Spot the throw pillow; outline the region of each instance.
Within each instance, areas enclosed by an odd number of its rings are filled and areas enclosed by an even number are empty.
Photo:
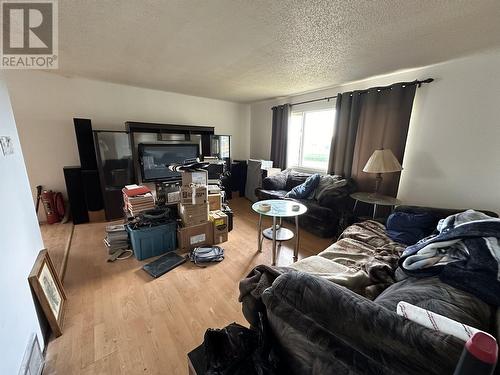
[[[395,212],[388,217],[386,224],[386,231],[389,237],[394,241],[408,245],[412,245],[431,234],[435,228],[436,222],[436,217],[429,213],[421,213],[415,214],[403,212]]]
[[[347,180],[341,176],[335,175],[322,175],[314,196],[315,199],[319,201],[323,195],[327,194],[331,191],[347,185]]]
[[[305,182],[295,187],[284,196],[290,198],[304,199],[308,198],[312,194],[313,194],[320,181],[320,174],[313,174],[305,180]]]
[[[285,170],[281,172],[271,176],[269,176],[263,179],[262,184],[262,188],[265,190],[286,190],[287,175],[288,175]]]

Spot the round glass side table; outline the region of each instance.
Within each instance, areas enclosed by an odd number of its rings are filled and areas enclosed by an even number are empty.
[[[295,237],[295,245],[293,258],[295,262],[298,256],[299,242],[299,216],[303,214],[307,211],[307,207],[301,203],[292,200],[280,199],[275,199],[271,200],[266,200],[257,202],[252,205],[252,209],[259,214],[258,235],[258,251],[262,253],[262,242],[264,238],[270,239],[273,243],[272,252],[272,265],[276,265],[276,242],[279,242],[289,240]],[[282,227],[281,223],[283,217],[295,217],[295,233],[287,228]],[[262,215],[272,217],[273,222],[272,227],[262,230]],[[270,211],[264,211],[260,210],[261,204],[270,204]],[[279,224],[277,223],[277,219],[279,219]]]

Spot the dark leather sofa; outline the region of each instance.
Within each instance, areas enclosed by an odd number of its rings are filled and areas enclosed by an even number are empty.
[[[350,210],[350,200],[349,195],[355,191],[354,183],[349,179],[344,186],[328,190],[328,192],[322,195],[319,200],[315,199],[294,199],[305,205],[309,210],[299,218],[299,225],[304,229],[322,238],[335,237],[338,233],[338,229],[339,223],[344,216],[346,210]],[[255,190],[258,200],[277,199],[284,199],[286,194],[295,187],[303,183],[311,174],[298,172],[293,170],[285,170],[278,174],[267,177],[262,181],[262,187]]]

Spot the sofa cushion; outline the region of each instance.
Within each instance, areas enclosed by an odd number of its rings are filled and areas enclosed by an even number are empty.
[[[329,209],[325,207],[320,206],[317,202],[313,200],[303,199],[297,199],[297,201],[303,204],[307,207],[307,211],[306,213],[308,217],[312,217],[317,219],[319,220],[323,220],[327,221],[332,219],[333,212]]]
[[[283,172],[264,178],[262,182],[262,188],[266,190],[284,190],[288,191],[290,190],[286,190],[286,185],[288,173],[287,171],[283,171]]]
[[[260,200],[275,199],[283,199],[287,193],[287,191],[283,190],[269,190],[259,189],[258,196]]]
[[[317,187],[314,195],[314,199],[320,200],[323,195],[328,193],[328,191],[336,189],[347,185],[347,180],[341,176],[335,175],[321,175],[319,183]]]
[[[320,180],[320,174],[313,174],[306,179],[305,182],[295,187],[285,195],[287,196],[285,197],[302,199],[308,198],[313,195],[316,188]]]
[[[404,301],[457,321],[475,328],[489,332],[493,331],[493,324],[495,320],[495,312],[489,305],[465,291],[462,291],[440,281],[438,277],[429,277],[420,279],[412,278],[408,278],[394,284],[385,290],[381,295],[376,298],[374,302],[387,308],[392,311],[396,311],[396,307],[399,301]]]
[[[344,286],[362,295],[366,286],[370,284],[370,280],[367,274],[362,270],[346,266],[338,262],[335,262],[322,256],[310,256],[290,265],[290,267],[299,271],[323,278],[336,283],[336,284]]]
[[[394,241],[409,245],[413,245],[421,239],[431,234],[435,227],[436,223],[435,216],[429,213],[417,213],[395,212],[388,217],[386,224],[387,233],[390,238]]]

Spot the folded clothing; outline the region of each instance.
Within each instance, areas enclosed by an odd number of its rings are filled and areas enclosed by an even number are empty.
[[[388,217],[386,225],[386,230],[389,237],[394,241],[408,245],[412,245],[416,243],[420,240],[426,237],[432,233],[438,221],[434,215],[427,213],[417,213],[395,212]]]

